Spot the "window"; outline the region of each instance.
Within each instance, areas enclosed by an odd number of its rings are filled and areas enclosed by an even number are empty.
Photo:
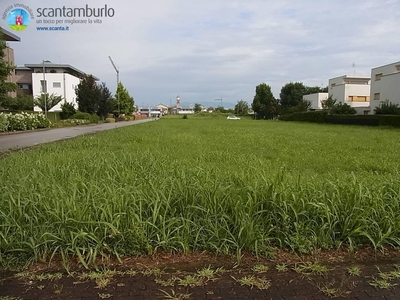
[[[53,88],[61,88],[61,82],[53,82]]]
[[[332,83],[331,86],[332,89],[335,85],[336,87],[336,83]]]
[[[47,82],[44,80],[42,80],[40,81],[41,85],[41,93],[47,93]]]
[[[381,73],[377,74],[375,76],[375,81],[378,81],[382,79],[380,78],[384,75]]]
[[[374,100],[380,100],[380,93],[374,93]]]
[[[19,84],[19,86],[21,89],[28,90],[29,89],[29,85],[27,84]]]
[[[53,69],[49,71],[51,72],[49,73],[57,73],[57,71]]]
[[[348,99],[349,102],[368,102],[370,101],[370,97],[368,96],[349,96]]]

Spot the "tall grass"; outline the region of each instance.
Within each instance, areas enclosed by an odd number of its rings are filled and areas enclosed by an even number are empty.
[[[72,255],[77,256],[84,265],[94,262],[96,256],[149,254],[162,250],[182,252],[205,250],[215,253],[235,253],[239,256],[244,251],[251,251],[259,255],[268,252],[270,245],[305,253],[317,249],[373,247],[377,249],[390,246],[398,247],[400,243],[400,212],[399,131],[388,129],[254,121],[250,120],[230,121],[220,118],[189,118],[188,120],[169,119],[118,129],[59,143],[44,145],[30,151],[13,153],[0,158],[0,263],[6,265],[11,258],[22,257],[27,260],[46,260],[60,253],[65,259]]]

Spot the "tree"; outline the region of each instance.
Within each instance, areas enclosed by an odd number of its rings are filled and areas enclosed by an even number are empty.
[[[277,103],[274,97],[270,86],[264,83],[260,83],[256,88],[256,93],[253,100],[252,104],[252,108],[257,116],[260,118],[265,118],[269,119],[275,117],[277,110]]]
[[[235,104],[234,113],[237,115],[242,115],[240,116],[248,115],[249,110],[249,106],[247,102],[243,100],[239,100],[241,101],[238,101],[236,105]]]
[[[312,104],[312,102],[308,100],[302,99],[303,100],[299,101],[298,105],[296,107],[296,111],[300,112],[309,110],[311,108]]]
[[[377,114],[398,115],[400,114],[400,111],[399,104],[395,104],[388,101],[390,100],[384,100],[386,101],[381,101],[380,105],[374,109],[376,115]]]
[[[60,102],[63,100],[63,97],[59,95],[57,95],[53,93],[49,95],[48,93],[44,93],[34,98],[34,105],[39,107],[42,111],[48,111],[58,104]]]
[[[107,118],[108,114],[113,112],[113,109],[114,105],[112,95],[108,88],[107,88],[105,83],[104,82],[99,86],[100,92],[100,96],[99,100],[98,107],[97,115],[102,118]]]
[[[330,109],[336,104],[337,100],[338,99],[333,99],[332,95],[328,95],[330,96],[325,100],[322,100],[321,103],[323,109]]]
[[[280,105],[283,107],[296,107],[303,98],[303,95],[307,94],[307,87],[301,82],[291,82],[286,84],[281,88],[280,97]]]
[[[194,108],[194,112],[197,113],[201,112],[202,111],[202,107],[201,104],[197,103],[195,103]]]
[[[66,101],[61,105],[61,107],[60,118],[63,120],[67,119],[74,115],[76,112],[76,110],[73,104],[74,103],[70,103]]]
[[[32,95],[18,95],[18,96],[14,98],[10,97],[6,97],[6,98],[2,105],[5,108],[13,110],[33,110],[34,103],[34,99]]]
[[[225,113],[226,111],[224,107],[220,106],[219,106],[213,111],[220,113]]]
[[[7,48],[6,43],[3,39],[3,34],[1,28],[0,29],[0,105],[1,107],[5,101],[6,103],[7,93],[10,92],[15,91],[19,88],[18,87],[15,83],[7,82],[8,76],[11,75],[15,67],[11,65],[10,64],[9,62],[4,59],[5,57],[5,51],[3,51]]]
[[[122,83],[119,83],[118,86],[114,102],[114,111],[118,114],[126,114],[131,115],[134,111],[134,101],[133,97],[130,96],[128,91],[125,88]]]
[[[101,95],[101,91],[95,80],[93,76],[89,75],[84,77],[77,86],[75,90],[76,95],[76,99],[78,106],[79,111],[88,113],[93,114],[97,113],[99,108],[99,103]]]

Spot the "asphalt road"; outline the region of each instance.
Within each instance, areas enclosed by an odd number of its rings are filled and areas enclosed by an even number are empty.
[[[72,127],[51,129],[47,130],[32,131],[19,133],[4,134],[0,134],[0,151],[4,151],[12,149],[19,149],[29,147],[40,144],[71,138],[82,135],[95,133],[103,131],[122,127],[135,125],[151,121],[153,119],[143,119],[141,120],[112,123],[106,123]]]

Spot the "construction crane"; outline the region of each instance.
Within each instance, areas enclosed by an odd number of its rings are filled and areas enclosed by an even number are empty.
[[[112,59],[110,55],[109,58],[109,59],[117,74],[117,80],[116,95],[118,106],[118,115],[120,115],[120,103],[117,91],[118,90],[119,80],[119,69],[115,64]]]

